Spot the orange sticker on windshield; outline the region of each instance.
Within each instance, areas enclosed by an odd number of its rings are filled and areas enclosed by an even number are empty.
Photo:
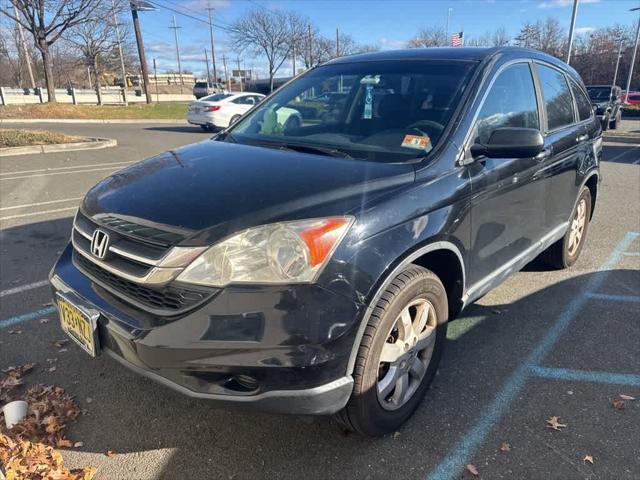
[[[431,150],[431,142],[429,136],[405,135],[401,146],[404,147],[422,150]]]

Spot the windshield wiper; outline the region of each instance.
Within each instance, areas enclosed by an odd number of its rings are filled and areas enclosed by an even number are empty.
[[[337,157],[349,159],[353,159],[353,157],[347,153],[341,150],[333,148],[306,144],[288,143],[267,144],[261,144],[265,146],[271,146],[272,148],[276,148],[311,153],[317,153],[334,157]]]

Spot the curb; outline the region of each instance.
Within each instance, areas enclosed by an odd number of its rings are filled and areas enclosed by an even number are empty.
[[[62,144],[42,145],[37,145],[18,147],[0,148],[0,157],[30,154],[47,153],[51,153],[69,151],[92,150],[113,147],[117,146],[117,140],[105,138],[92,138],[91,141]]]
[[[22,123],[26,124],[37,123],[61,123],[76,124],[80,123],[85,124],[87,123],[92,124],[147,124],[151,123],[162,124],[188,124],[187,120],[177,119],[15,119],[0,119],[0,125],[4,123]]]
[[[636,135],[633,136],[629,135],[603,135],[602,137],[605,142],[609,141],[614,142],[622,143],[635,144],[640,145],[640,136]]]

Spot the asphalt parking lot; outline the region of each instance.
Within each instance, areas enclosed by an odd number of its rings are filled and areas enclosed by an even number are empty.
[[[204,140],[211,135],[186,125],[135,125],[34,124],[28,126],[84,135],[117,138],[119,147],[92,151],[3,157],[0,164],[0,368],[35,361],[39,366],[25,380],[60,385],[75,395],[87,414],[70,426],[69,437],[84,442],[81,448],[63,452],[69,466],[96,465],[99,479],[161,479],[346,478],[443,479],[471,478],[464,465],[475,464],[482,478],[640,479],[640,199],[640,144],[605,142],[601,189],[587,243],[578,264],[566,271],[544,271],[533,264],[467,309],[449,328],[447,348],[437,378],[416,415],[397,433],[378,440],[343,434],[330,418],[290,417],[214,409],[205,401],[189,399],[135,375],[105,356],[92,360],[77,346],[60,353],[50,342],[63,338],[44,281],[51,266],[69,238],[72,216],[84,192],[100,179],[131,162],[191,142]],[[545,427],[545,421],[555,415],[567,426],[559,432]],[[622,394],[635,397],[616,410],[610,403]],[[47,358],[58,358],[56,371],[47,372]],[[586,455],[593,456],[593,465],[583,460]]]

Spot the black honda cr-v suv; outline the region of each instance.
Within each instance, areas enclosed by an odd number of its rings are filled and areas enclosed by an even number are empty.
[[[373,53],[337,59],[302,74],[255,107],[236,124],[209,140],[164,153],[114,173],[89,191],[75,216],[71,242],[49,275],[63,328],[92,356],[104,351],[130,368],[190,396],[271,411],[302,414],[333,414],[357,432],[374,435],[394,430],[415,411],[436,373],[445,342],[447,323],[465,307],[538,256],[553,268],[568,267],[576,261],[584,244],[598,189],[602,131],[580,78],[572,68],[554,58],[535,51],[513,48],[484,49],[444,48]],[[285,122],[291,111],[297,111],[302,122]]]

